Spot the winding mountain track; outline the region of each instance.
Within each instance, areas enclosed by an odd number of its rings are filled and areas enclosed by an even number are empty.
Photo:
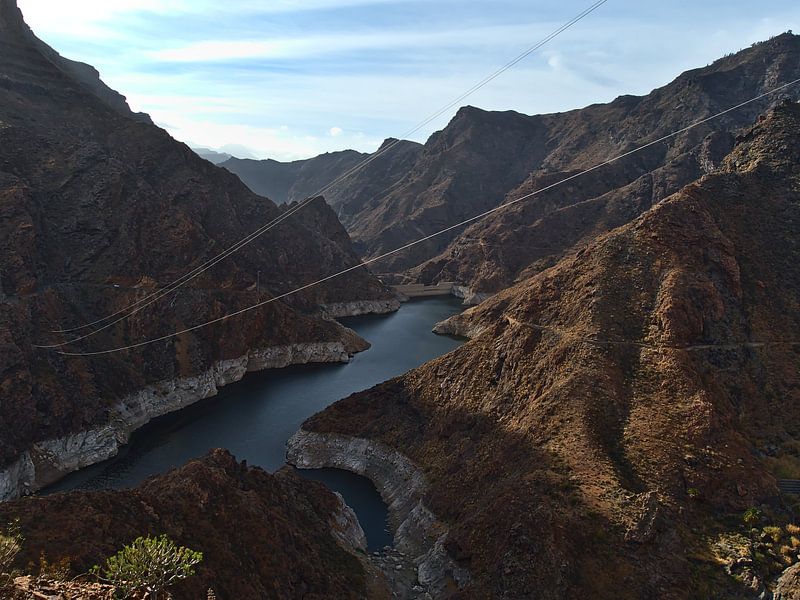
[[[751,341],[719,344],[698,344],[681,346],[664,344],[659,345],[649,344],[643,342],[624,340],[605,340],[580,336],[553,327],[523,322],[509,316],[505,316],[506,321],[511,325],[530,328],[535,330],[548,332],[563,338],[571,339],[576,342],[597,346],[630,346],[657,351],[667,350],[678,351],[698,351],[715,349],[720,350],[736,350],[744,348],[757,349],[776,346],[791,346],[800,345],[800,341],[771,341],[755,342]]]

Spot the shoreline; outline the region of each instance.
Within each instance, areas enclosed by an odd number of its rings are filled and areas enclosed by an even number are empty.
[[[299,469],[333,468],[348,471],[367,478],[375,485],[389,509],[389,521],[394,533],[394,548],[404,555],[409,556],[416,569],[419,584],[435,597],[439,597],[444,591],[455,586],[462,589],[469,581],[470,575],[467,569],[459,566],[448,554],[445,547],[449,529],[424,505],[424,496],[429,486],[423,472],[406,457],[392,448],[371,440],[336,434],[321,434],[301,429],[287,442],[287,462]]]
[[[347,348],[344,340],[300,343],[254,349],[237,358],[217,361],[200,374],[158,382],[147,386],[116,401],[109,407],[109,420],[102,425],[57,438],[36,442],[10,463],[0,469],[0,502],[33,494],[74,472],[112,458],[129,442],[132,434],[155,419],[181,410],[202,400],[216,396],[221,388],[241,380],[248,373],[306,364],[347,363],[359,348]],[[354,316],[368,314],[373,310],[386,314],[398,310],[401,304],[394,300],[341,303],[336,305],[341,316]]]

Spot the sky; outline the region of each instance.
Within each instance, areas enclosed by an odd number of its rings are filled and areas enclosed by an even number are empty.
[[[17,0],[33,32],[66,57],[94,65],[108,85],[125,95],[134,110],[146,112],[177,139],[198,146],[226,149],[239,156],[293,160],[348,148],[372,153],[387,137],[407,137],[423,142],[433,132],[444,127],[457,109],[451,109],[411,136],[405,134],[462,93],[591,5],[591,0],[72,0]],[[674,0],[653,2],[609,0],[606,4],[462,103],[492,110],[514,110],[529,114],[561,111],[612,100],[621,94],[645,94],[681,73],[790,29],[800,33],[800,3],[795,0]]]

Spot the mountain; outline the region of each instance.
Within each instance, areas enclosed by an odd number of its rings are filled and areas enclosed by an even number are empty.
[[[20,46],[24,45],[35,51],[54,67],[63,73],[111,109],[121,114],[142,122],[152,123],[150,117],[143,113],[134,113],[128,105],[125,97],[109,87],[100,79],[99,72],[92,66],[62,57],[54,50],[39,40],[21,18],[15,2],[4,0],[0,5],[0,35],[5,41],[14,43]],[[21,57],[14,52],[3,58],[12,61]]]
[[[412,270],[413,276],[423,281],[451,280],[462,282],[475,291],[495,292],[552,265],[567,254],[578,251],[597,236],[627,222],[705,173],[712,172],[731,148],[736,131],[748,125],[769,106],[785,97],[800,98],[800,87],[796,86],[730,113],[636,155],[496,213],[467,228],[441,254]],[[613,102],[546,118],[548,156],[519,186],[504,197],[508,200],[521,197],[590,167],[800,77],[800,36],[786,34],[722,59],[705,68],[684,73],[672,83],[642,98],[622,97]]]
[[[376,186],[388,186],[404,173],[422,149],[421,145],[414,142],[391,139],[386,140],[375,154],[365,154],[350,150],[323,154],[310,159],[284,163],[273,160],[250,160],[231,158],[220,165],[239,176],[252,191],[274,198],[277,203],[301,201],[318,192],[339,178],[347,175],[346,179],[325,191],[325,199],[336,210],[341,221],[345,224],[372,199]],[[353,168],[366,161],[366,165],[349,175]]]
[[[191,149],[202,158],[217,165],[223,163],[232,157],[230,154],[213,150],[208,148],[191,146]]]
[[[365,210],[377,189],[383,189],[397,180],[411,166],[423,147],[415,142],[387,139],[375,154],[369,155],[350,150],[324,154],[310,159],[284,163],[272,160],[247,160],[232,158],[222,163],[223,167],[236,174],[253,191],[267,196],[279,203],[303,200],[319,192],[336,180],[346,175],[345,179],[324,192],[325,200],[333,207],[342,223],[347,225],[355,214]],[[352,174],[348,173],[362,163],[366,164]]]
[[[25,539],[16,564],[21,569],[38,564],[41,556],[54,565],[66,557],[71,569],[68,578],[84,573],[138,537],[166,534],[178,544],[204,553],[196,574],[171,589],[176,600],[206,598],[207,589],[213,589],[217,598],[268,598],[365,598],[368,575],[356,551],[365,547],[364,535],[352,511],[324,485],[301,478],[288,469],[274,474],[238,463],[225,451],[218,450],[179,469],[154,478],[131,490],[73,492],[0,504],[3,522],[16,521]]]
[[[350,150],[328,153],[309,159],[290,162],[281,162],[273,160],[259,160],[231,158],[221,163],[222,166],[238,176],[253,192],[273,198],[278,204],[304,200],[316,192],[363,160],[366,155]]]
[[[249,159],[253,158],[253,154],[251,150],[245,146],[234,144],[227,144],[221,147],[213,149],[189,144],[192,150],[200,156],[208,161],[218,165],[232,158],[243,159]],[[262,195],[266,195],[271,198],[267,193]],[[277,200],[279,204],[282,201]]]
[[[58,335],[53,330],[76,327],[122,310],[201,264],[280,215],[282,208],[248,190],[236,176],[206,161],[137,114],[90,75],[96,72],[65,61],[31,34],[13,0],[0,1],[0,247],[0,499],[42,486],[66,472],[111,456],[132,431],[153,418],[209,395],[249,371],[295,363],[348,360],[348,354],[368,346],[351,331],[321,316],[326,305],[334,315],[396,309],[393,294],[365,269],[210,327],[130,351],[91,357],[64,356],[36,345],[67,341],[90,330]],[[297,216],[287,220],[168,297],[84,341],[64,347],[71,351],[103,350],[158,337],[217,318],[291,290],[358,262],[347,234],[329,207],[319,198]]]
[[[746,599],[769,597],[780,572],[783,598],[797,595],[796,497],[779,497],[776,477],[800,479],[800,235],[800,105],[787,100],[742,135],[718,168],[546,269],[439,326],[439,331],[472,337],[464,346],[403,376],[343,400],[308,420],[290,442],[290,460],[301,467],[341,467],[370,476],[389,502],[397,537],[420,553],[425,576],[440,579],[442,589],[461,588],[454,598]]]
[[[787,33],[679,76],[673,82],[643,97],[623,96],[613,101],[563,113],[528,116],[511,111],[491,112],[464,106],[443,130],[434,134],[401,171],[388,179],[378,172],[375,177],[355,176],[325,194],[347,228],[358,250],[368,257],[378,255],[572,175],[800,77],[800,37]],[[556,263],[560,258],[579,250],[598,235],[634,219],[656,203],[716,167],[731,148],[734,134],[782,97],[777,93],[609,166],[591,176],[578,179],[481,220],[465,230],[454,230],[375,264],[376,269],[426,283],[455,280],[478,292],[496,292]],[[338,209],[350,198],[358,199],[345,212]],[[796,86],[783,93],[797,99],[800,88]]]

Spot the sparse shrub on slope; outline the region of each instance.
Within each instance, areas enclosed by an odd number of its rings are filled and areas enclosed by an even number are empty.
[[[92,572],[101,579],[115,586],[120,597],[127,598],[136,592],[143,593],[151,600],[158,600],[165,597],[166,590],[175,583],[194,575],[196,567],[203,559],[202,553],[178,546],[164,534],[158,537],[139,537],[130,544],[125,546],[115,555],[107,559],[104,567],[95,566]]]

